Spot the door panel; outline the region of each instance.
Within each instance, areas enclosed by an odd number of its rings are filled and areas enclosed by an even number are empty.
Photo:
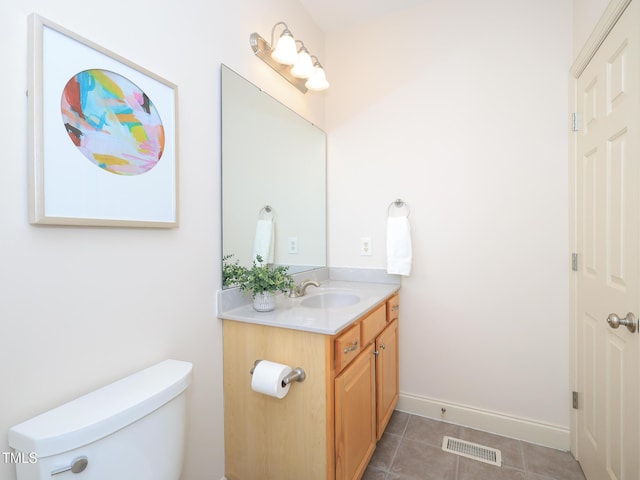
[[[639,408],[640,360],[639,335],[622,326],[612,329],[605,320],[611,312],[623,317],[627,312],[640,313],[640,33],[639,1],[633,0],[577,80],[579,113],[582,123],[578,136],[576,154],[576,242],[580,260],[577,276],[577,330],[578,388],[582,400],[578,412],[577,455],[588,480],[637,480],[640,476],[639,462],[640,452],[640,419]]]
[[[380,440],[397,404],[399,397],[399,378],[398,374],[399,356],[398,320],[393,320],[379,336],[376,340],[376,384],[377,398],[376,402],[377,410],[377,439]]]
[[[335,426],[336,448],[336,480],[352,480],[361,478],[376,446],[375,389],[375,363],[372,343],[335,379]]]

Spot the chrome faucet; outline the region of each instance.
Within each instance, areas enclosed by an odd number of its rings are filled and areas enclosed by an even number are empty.
[[[288,296],[292,298],[300,297],[305,295],[307,287],[312,286],[318,287],[321,285],[317,281],[311,280],[305,280],[298,286],[293,286]]]

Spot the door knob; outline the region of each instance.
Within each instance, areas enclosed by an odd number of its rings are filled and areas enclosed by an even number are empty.
[[[634,313],[629,312],[624,318],[620,318],[614,313],[610,314],[607,318],[607,322],[611,328],[616,329],[621,325],[626,326],[629,331],[633,333],[636,332],[638,325],[638,321],[633,314]]]

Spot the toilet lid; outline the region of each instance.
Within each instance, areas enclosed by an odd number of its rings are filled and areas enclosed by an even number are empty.
[[[176,360],[167,360],[129,376],[35,417],[11,428],[8,434],[9,445],[19,452],[35,452],[40,459],[89,444],[114,432],[134,422],[159,408],[183,392],[191,383],[192,363]]]

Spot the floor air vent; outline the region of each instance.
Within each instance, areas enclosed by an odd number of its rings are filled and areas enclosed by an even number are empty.
[[[497,466],[501,466],[501,454],[500,450],[495,449],[458,439],[446,436],[444,436],[442,446],[444,451]]]

